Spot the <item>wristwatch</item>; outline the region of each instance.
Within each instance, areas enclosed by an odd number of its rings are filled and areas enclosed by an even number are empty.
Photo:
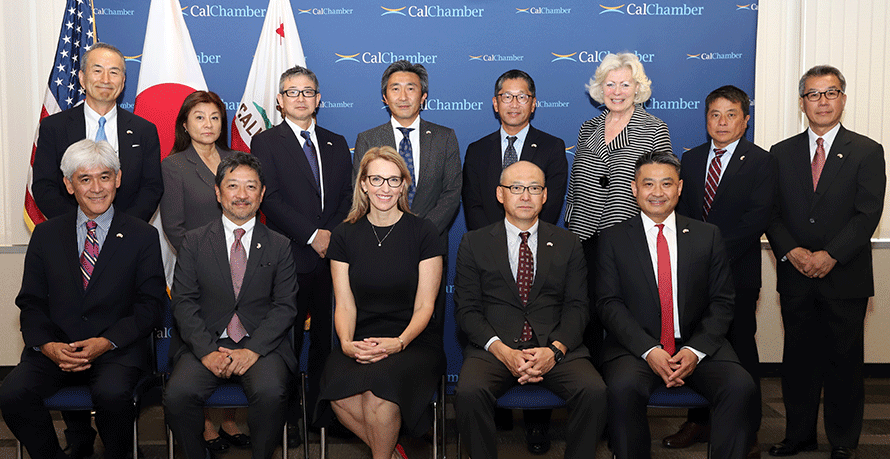
[[[565,354],[556,346],[552,343],[547,346],[553,351],[554,355],[555,363],[558,363],[562,361],[565,356]]]

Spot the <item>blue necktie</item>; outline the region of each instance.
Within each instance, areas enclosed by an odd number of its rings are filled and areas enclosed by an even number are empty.
[[[101,116],[98,121],[99,127],[95,139],[96,142],[103,141],[107,141],[107,138],[104,127],[105,129],[106,120],[104,116]]]
[[[301,131],[301,135],[305,140],[303,147],[303,151],[309,164],[311,170],[315,179],[316,186],[320,188],[319,169],[315,150],[311,140],[310,132],[306,131]]]
[[[409,205],[412,204],[416,189],[416,178],[414,168],[413,153],[409,135],[413,128],[397,127],[402,132],[403,138],[399,144],[399,153],[406,162],[412,181],[411,185],[408,190],[408,197]]]

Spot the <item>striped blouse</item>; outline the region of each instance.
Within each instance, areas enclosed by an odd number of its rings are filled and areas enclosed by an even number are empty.
[[[639,213],[639,208],[633,195],[630,184],[634,177],[634,164],[641,154],[655,150],[672,151],[668,127],[662,120],[646,112],[641,104],[636,104],[630,120],[625,128],[606,146],[605,139],[605,120],[609,110],[582,124],[579,133],[576,153],[573,163],[567,192],[565,218],[566,226],[582,240]]]

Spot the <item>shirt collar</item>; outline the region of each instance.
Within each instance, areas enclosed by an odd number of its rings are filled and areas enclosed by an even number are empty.
[[[515,135],[517,139],[514,144],[523,144],[526,138],[530,128],[530,124],[527,125]],[[502,126],[499,131],[500,132],[501,140],[503,145],[508,145],[508,140],[507,140],[510,135],[506,133]]]
[[[820,136],[814,133],[811,128],[807,129],[809,141],[810,145],[815,145],[818,138],[821,137],[823,138],[823,146],[828,146],[832,145],[834,140],[840,129],[841,123],[837,123],[834,127],[824,134],[825,135]]]
[[[240,226],[237,225],[226,217],[223,213],[222,218],[223,227],[227,234],[232,234],[236,228],[240,228],[245,230],[245,233],[250,232],[254,227],[256,223],[256,217],[254,217],[249,220],[244,224]]]
[[[676,235],[676,213],[671,211],[671,214],[662,222],[666,229],[670,229]],[[656,223],[651,219],[643,213],[641,211],[640,215],[641,215],[643,227],[645,232],[647,232],[651,229],[656,227]]]
[[[415,130],[411,132],[419,132],[420,116],[418,115],[412,123],[407,127]],[[390,122],[395,132],[401,127],[406,127],[401,125],[395,118],[391,116]]]
[[[106,124],[111,121],[116,119],[117,113],[117,105],[113,105],[110,111],[104,115],[100,115],[94,110],[85,101],[83,102],[84,108],[85,119],[97,125],[98,125],[100,117],[104,116],[106,120]]]
[[[301,133],[304,130],[295,123],[285,117],[285,121],[292,130],[297,138],[300,139],[302,138]],[[306,131],[310,132],[310,135],[314,135],[315,126],[316,126],[314,118],[310,124]]]
[[[92,220],[98,223],[96,224],[106,232],[110,230],[110,226],[114,215],[114,209],[113,204],[103,213]],[[76,224],[78,227],[85,224],[89,219],[85,214],[79,205],[77,208]]]
[[[519,228],[512,224],[505,218],[504,222],[508,238],[519,238],[520,233],[524,231],[519,229]],[[540,219],[536,219],[535,223],[527,230],[530,234],[529,238],[530,238],[536,235],[538,230]]]
[[[722,148],[726,150],[723,156],[732,156],[739,143],[741,139],[741,137],[733,142]],[[709,153],[712,155],[717,148],[712,139],[711,144],[711,149]]]

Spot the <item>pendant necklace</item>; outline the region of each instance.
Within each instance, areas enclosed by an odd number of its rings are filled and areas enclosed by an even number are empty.
[[[392,231],[395,225],[394,223],[390,228],[390,229],[382,239],[379,237],[373,224],[371,224],[372,230],[374,233],[375,237],[378,241],[378,247],[381,247],[383,242],[388,236]]]

